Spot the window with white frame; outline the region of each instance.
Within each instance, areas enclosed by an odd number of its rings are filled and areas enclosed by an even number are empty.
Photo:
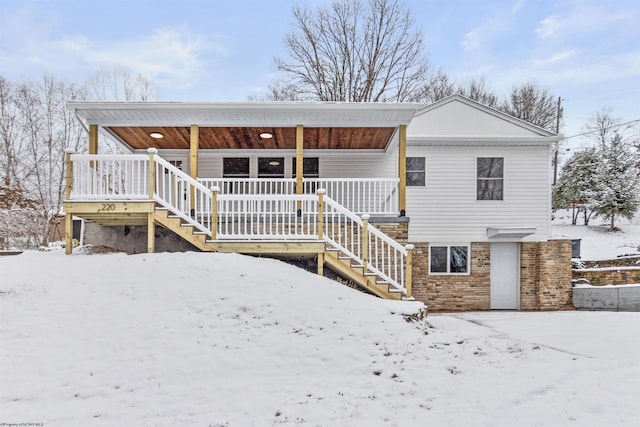
[[[406,157],[406,186],[426,186],[426,157]]]
[[[493,157],[489,158],[479,158],[477,160],[477,200],[503,200],[504,196],[504,158]]]
[[[429,270],[430,274],[469,274],[470,270],[469,265],[469,257],[470,251],[468,245],[432,245],[429,249]]]

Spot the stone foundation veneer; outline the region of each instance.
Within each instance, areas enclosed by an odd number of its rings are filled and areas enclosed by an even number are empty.
[[[413,259],[413,295],[416,299],[425,303],[430,311],[455,311],[490,310],[490,242],[471,243],[471,275],[429,275],[429,242],[419,242],[415,244]],[[571,262],[571,240],[550,240],[546,242],[524,242],[520,244],[521,251],[520,290],[520,310],[554,310],[572,307]]]

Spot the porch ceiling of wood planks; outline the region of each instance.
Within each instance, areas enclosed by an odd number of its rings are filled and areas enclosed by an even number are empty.
[[[199,149],[296,149],[296,127],[200,127],[199,132]],[[342,128],[326,127],[324,128],[304,128],[303,132],[304,144],[305,149],[337,150],[342,149],[360,149],[385,150],[395,131],[394,127],[378,128],[367,128],[363,127],[351,128]],[[133,149],[138,150],[153,147],[160,149],[189,149],[190,141],[190,127],[110,127],[109,130]],[[149,135],[153,132],[161,133],[164,137],[160,139],[154,139]],[[263,131],[272,134],[272,138],[264,139],[259,136]]]
[[[191,125],[199,125],[199,149],[296,149],[296,125],[303,125],[304,149],[333,150],[383,150],[389,147],[399,125],[409,125],[420,104],[410,103],[255,102],[225,102],[211,103],[189,102],[100,102],[72,101],[67,104],[85,124],[95,124],[124,144],[135,150],[142,150],[152,147],[160,149],[189,149]],[[262,132],[269,132],[274,137],[266,139],[259,138]],[[155,139],[150,136],[154,131],[163,134],[162,139]]]

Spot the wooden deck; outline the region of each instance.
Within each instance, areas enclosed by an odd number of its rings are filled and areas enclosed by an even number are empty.
[[[411,245],[403,246],[368,223],[369,215],[359,215],[327,196],[322,188],[315,194],[220,194],[217,185],[210,189],[151,152],[149,156],[141,155],[104,156],[96,155],[71,156],[67,156],[67,188],[65,201],[67,254],[71,252],[71,224],[73,216],[105,226],[147,226],[147,252],[155,252],[155,227],[160,226],[171,231],[201,251],[210,252],[233,252],[247,254],[310,256],[317,258],[317,272],[323,274],[325,266],[378,296],[389,299],[411,298]]]

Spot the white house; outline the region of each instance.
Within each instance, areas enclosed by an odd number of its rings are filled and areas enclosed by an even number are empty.
[[[442,309],[528,309],[548,306],[546,294],[569,305],[570,291],[569,263],[570,253],[568,242],[550,240],[551,200],[551,154],[560,138],[554,134],[459,95],[453,95],[418,111],[407,130],[407,173],[413,175],[407,182],[407,215],[410,219],[408,238],[424,255],[429,254],[429,261],[418,274],[414,274],[414,296]]]
[[[570,242],[549,240],[550,202],[550,154],[559,137],[461,96],[451,96],[425,108],[407,103],[249,103],[69,102],[89,133],[88,154],[67,154],[67,222],[73,215],[86,219],[89,242],[124,247],[131,251],[182,250],[188,249],[310,257],[316,260],[320,275],[328,267],[382,298],[418,298],[436,310],[561,308],[570,303]],[[117,155],[98,154],[99,133],[118,141],[131,154]]]

